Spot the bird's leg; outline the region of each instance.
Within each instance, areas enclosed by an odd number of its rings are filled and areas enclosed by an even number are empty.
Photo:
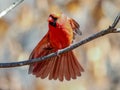
[[[61,56],[59,55],[62,49],[59,49],[56,54],[58,55],[56,56]]]

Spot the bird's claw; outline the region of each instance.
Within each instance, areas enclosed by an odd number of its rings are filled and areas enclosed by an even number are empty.
[[[56,54],[57,54],[58,57],[59,55],[61,51],[62,50],[58,50]]]

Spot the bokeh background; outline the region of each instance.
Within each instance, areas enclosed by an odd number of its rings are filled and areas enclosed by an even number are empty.
[[[0,20],[0,62],[5,62],[20,61],[27,60],[31,52],[36,45],[39,41],[45,34],[48,30],[48,26],[47,19],[51,9],[55,7],[57,7],[64,13],[68,16],[74,18],[80,24],[80,28],[84,35],[80,36],[76,36],[76,42],[85,38],[95,33],[105,29],[110,25],[111,25],[113,21],[117,15],[120,11],[120,0],[24,0],[24,2],[22,3],[2,18]],[[79,61],[84,68],[85,72],[83,72],[81,77],[79,77],[75,80],[61,82],[52,80],[36,78],[32,75],[28,75],[28,66],[9,68],[4,69],[0,68],[0,90],[120,90],[120,34],[114,33],[116,34],[110,34],[97,39],[90,42],[84,45],[79,47],[74,50]],[[6,8],[10,6],[13,2],[18,0],[0,0],[0,11],[2,11]],[[116,27],[120,27],[120,23],[119,25]]]

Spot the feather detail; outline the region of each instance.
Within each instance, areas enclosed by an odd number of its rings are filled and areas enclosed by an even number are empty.
[[[31,59],[39,57],[46,55],[47,55],[48,51],[49,50],[45,50],[46,48],[50,48],[51,46],[49,42],[49,38],[48,40],[49,37],[48,32],[38,44],[32,52],[30,56],[29,55],[29,59]],[[35,64],[31,64],[29,68],[28,74],[34,73],[33,72],[34,66],[38,65],[37,64],[36,62]]]
[[[60,56],[61,60],[60,59],[60,64],[59,68],[58,77],[60,81],[63,81],[64,79],[63,74],[64,76],[63,68],[64,70],[64,64],[65,66],[63,59],[64,61],[63,56]]]
[[[69,69],[68,69],[71,77],[72,79],[76,79],[76,75],[75,72],[73,64],[72,66],[72,61],[68,61],[71,60],[71,55],[72,54],[68,53],[68,58],[67,62],[68,62]]]
[[[55,57],[53,57],[44,61],[38,62],[40,63],[36,63],[33,65],[33,69],[32,73],[35,75],[37,76],[35,77],[41,77],[43,79],[47,77],[48,76],[49,76],[49,80],[53,79],[55,80],[60,79],[58,80],[63,81],[65,79],[69,81],[71,79],[76,79],[76,77],[81,75],[81,73],[83,70],[83,68],[82,68],[77,60],[74,55],[72,51],[65,53]],[[48,54],[52,52],[52,50],[50,51],[46,51],[46,53],[43,53],[44,54]],[[44,50],[43,52],[45,52]],[[41,53],[41,57],[42,55]]]
[[[82,32],[80,30],[80,26],[74,19],[70,18],[68,18],[70,24],[72,28],[74,33],[80,35],[82,35]]]
[[[54,59],[50,59],[49,62],[47,59],[48,65],[46,65],[46,67],[44,71],[41,76],[42,79],[46,78],[49,74],[53,63],[54,63]]]
[[[80,30],[79,31],[80,26],[79,25],[74,19],[70,18],[66,18],[66,16],[64,15],[59,16],[61,17],[54,17],[56,16],[51,14],[49,17],[49,27],[49,31],[48,32],[38,44],[32,52],[29,58],[30,59],[38,58],[49,54],[54,52],[60,49],[62,49],[68,46],[72,43],[74,37],[74,33],[75,34],[81,35],[82,34]],[[29,72],[27,73],[35,75],[37,77],[41,77],[39,78],[43,79],[47,77],[48,77],[49,80],[53,80],[51,79],[63,81],[64,79],[68,80],[75,79],[79,76],[81,76],[81,72],[85,71],[83,69],[76,58],[73,52],[72,51],[68,51],[68,52],[62,54],[54,57],[52,57],[43,61],[37,62],[33,64],[31,64],[29,68]],[[56,26],[50,24],[51,22],[56,24]],[[50,21],[52,18],[53,20],[54,21]],[[63,21],[64,19],[65,21],[65,22]],[[60,22],[61,20],[61,24]]]
[[[63,71],[65,78],[65,79],[69,81],[71,78],[71,76],[69,71],[69,67],[68,60],[69,60],[68,56],[69,58],[68,53],[65,53],[66,55],[63,54],[64,66],[64,70]],[[66,57],[67,57],[67,58],[66,59]]]
[[[54,73],[53,77],[55,81],[58,77],[58,75],[60,64],[60,60],[59,55],[56,60],[55,65],[53,72]]]
[[[54,75],[54,70],[57,58],[58,57],[54,57],[53,59],[53,63],[51,68],[49,76],[49,80],[52,80]]]

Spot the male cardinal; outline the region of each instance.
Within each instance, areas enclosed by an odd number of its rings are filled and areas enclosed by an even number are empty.
[[[74,19],[68,17],[61,13],[53,13],[49,15],[48,20],[48,25],[49,29],[47,33],[43,38],[38,44],[32,52],[29,58],[30,59],[38,58],[49,54],[55,52],[68,46],[70,46],[73,41],[75,33],[81,35],[81,31],[79,29],[80,26],[79,25]],[[54,80],[58,79],[63,82],[64,78],[69,81],[71,79],[75,79],[78,77],[76,76],[81,76],[81,72],[85,71],[83,69],[77,60],[72,50],[62,54],[54,57],[52,57],[47,60],[46,60],[39,62],[33,63],[35,64],[30,65],[29,70],[29,74],[31,74],[31,73],[37,77],[41,77],[43,79],[47,77],[50,79],[48,80],[54,79]]]

